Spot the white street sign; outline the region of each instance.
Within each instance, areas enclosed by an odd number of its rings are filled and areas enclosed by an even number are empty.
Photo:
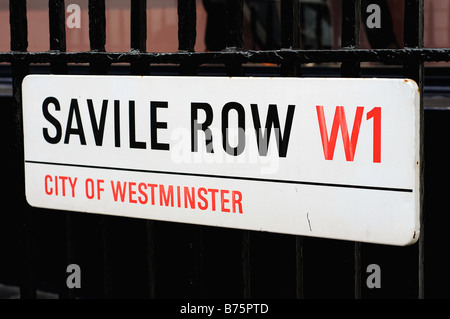
[[[371,79],[180,77],[29,75],[23,81],[23,107],[26,197],[30,206],[206,225],[407,246],[419,238],[419,140],[419,93],[415,81],[399,79]]]

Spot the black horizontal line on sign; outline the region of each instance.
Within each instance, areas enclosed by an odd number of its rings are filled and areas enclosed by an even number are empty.
[[[117,167],[110,167],[78,164],[62,163],[38,161],[29,160],[25,160],[25,163],[47,165],[73,167],[108,170],[124,171],[146,173],[171,175],[188,176],[211,178],[216,178],[240,180],[263,182],[293,184],[317,186],[330,187],[347,188],[371,190],[401,192],[406,192],[411,193],[414,189],[403,188],[383,187],[359,185],[329,183],[318,182],[302,181],[275,179],[261,178],[237,176],[217,175],[183,172],[160,171],[154,170],[136,169]]]

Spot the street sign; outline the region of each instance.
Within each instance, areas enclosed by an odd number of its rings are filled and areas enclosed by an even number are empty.
[[[419,93],[416,83],[407,79],[366,79],[207,77],[29,75],[23,81],[23,110],[26,198],[31,206],[47,208],[271,232],[407,246],[419,238],[419,168],[420,164],[419,147]]]

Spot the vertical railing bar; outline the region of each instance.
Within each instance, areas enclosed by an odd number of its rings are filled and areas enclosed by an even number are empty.
[[[301,32],[300,27],[300,5],[299,0],[281,0],[281,44],[282,48],[291,49],[300,49],[300,36]],[[281,64],[281,76],[300,76],[301,71],[300,69],[301,67],[299,63],[291,62],[286,62]]]
[[[10,41],[11,45],[11,51],[27,51],[28,46],[27,35],[27,29],[26,0],[10,0],[10,29],[11,37]]]
[[[195,47],[196,39],[196,0],[178,0],[177,13],[178,11],[178,50],[183,51],[193,52]]]
[[[112,264],[111,266],[112,259],[110,255],[109,231],[110,227],[110,217],[103,215],[100,217],[101,239],[102,254],[103,270],[103,294],[104,298],[108,298],[108,299],[112,297]]]
[[[247,230],[243,230],[242,233],[242,252],[243,274],[243,298],[246,299],[250,299],[251,297],[251,275],[250,270],[251,272],[250,261],[250,242],[251,238],[250,237],[251,233]]]
[[[226,0],[226,34],[225,43],[227,48],[231,48],[240,49],[243,47],[243,0]]]
[[[239,50],[243,48],[244,41],[243,40],[243,0],[226,0],[226,35],[225,44],[227,50]],[[251,286],[250,263],[250,243],[251,239],[249,230],[244,230],[242,233],[242,252],[243,274],[243,295],[244,299],[251,299]],[[227,75],[232,76],[242,76],[245,74],[241,62],[232,62],[227,64],[226,63]]]
[[[106,36],[106,15],[105,0],[89,0],[88,4],[89,24],[89,29],[90,51],[105,52]],[[90,67],[90,74],[107,74],[108,63],[104,61],[99,58],[93,56],[92,59],[93,61],[89,63]]]
[[[146,0],[131,0],[130,29],[130,45],[131,49],[141,52],[146,52],[147,30],[147,4]],[[131,74],[138,75],[148,75],[150,71],[147,63],[135,62],[137,63],[131,63]]]
[[[106,36],[106,15],[105,0],[89,0],[88,4],[89,26],[89,33],[90,47],[91,51],[105,52]],[[102,255],[103,269],[103,293],[105,298],[109,298],[112,297],[112,269],[110,253],[109,232],[110,224],[109,226],[110,219],[108,216],[102,215],[100,217]],[[93,56],[92,60],[89,64],[90,74],[106,74],[107,72],[108,64],[104,61]]]
[[[34,272],[34,263],[32,241],[33,243],[32,233],[33,221],[31,208],[26,202],[25,197],[24,170],[22,165],[19,165],[18,177],[20,180],[20,199],[24,206],[20,208],[21,217],[20,219],[19,246],[21,250],[21,261],[20,296],[22,299],[29,298],[36,298],[36,286]],[[12,75],[13,97],[13,105],[16,115],[16,135],[17,157],[19,161],[23,163],[24,157],[23,146],[22,113],[22,83],[23,79],[29,71],[28,63],[23,61],[15,61],[11,63]],[[11,51],[27,51],[28,45],[27,36],[27,13],[26,0],[10,0],[9,4],[10,20],[10,43]]]
[[[423,0],[405,0],[404,8],[405,12],[404,25],[404,48],[420,48],[424,46],[423,37],[423,25],[424,21],[423,12]]]
[[[348,0],[342,2],[342,23],[341,46],[344,48],[360,48],[360,28],[361,6],[361,0]]]
[[[359,242],[355,242],[354,245],[354,293],[355,299],[361,299],[362,295],[361,286],[361,243]]]
[[[295,236],[296,250],[296,298],[299,299],[303,299],[304,297],[304,268],[303,247],[304,243],[303,241],[303,237],[301,236]]]
[[[420,195],[420,236],[418,242],[418,298],[422,300],[425,296],[424,261],[424,253],[425,247],[424,230],[425,218],[423,208],[424,188],[423,190],[424,180],[424,116],[423,97],[424,75],[424,63],[419,61],[413,61],[404,64],[404,75],[416,81],[419,87],[420,93],[420,154],[420,170],[421,186],[419,191]],[[424,0],[405,0],[404,9],[404,48],[422,48],[424,45]]]
[[[226,50],[231,51],[239,50],[243,48],[243,0],[226,0],[225,11],[225,21],[226,27],[225,42]],[[244,71],[242,65],[242,63],[234,61],[226,63],[226,70],[228,76],[244,76]]]
[[[352,48],[356,49],[360,48],[360,30],[361,8],[361,0],[347,0],[342,2],[342,32],[341,39],[343,48]],[[354,242],[354,296],[356,300],[361,298],[361,242]],[[343,61],[341,67],[341,77],[361,77],[361,72],[360,63],[355,61]]]
[[[244,41],[243,38],[243,0],[226,0],[225,9],[225,22],[226,26],[225,41],[226,50],[231,51],[239,50],[243,48]],[[250,231],[246,230],[242,230],[242,254],[243,288],[243,296],[246,300],[251,298],[251,288],[250,265]],[[244,76],[244,71],[241,62],[235,61],[232,61],[225,63],[227,75],[230,76]]]
[[[49,14],[49,23],[50,45],[50,50],[55,50],[61,52],[66,52],[65,14],[65,5],[64,0],[48,0]],[[73,263],[72,226],[72,217],[71,213],[67,211],[62,217],[63,219],[63,228],[64,236],[63,238],[65,254],[63,254],[62,263],[63,263],[61,271],[61,288],[59,294],[59,298],[68,298],[72,299],[76,297],[73,289],[68,289],[63,279],[65,274],[66,266]],[[57,57],[50,63],[51,73],[56,74],[67,74],[67,63],[63,61],[58,61]]]
[[[49,22],[50,44],[50,50],[55,50],[61,52],[66,52],[66,43],[65,20],[65,5],[64,0],[48,0],[49,14]],[[67,73],[67,65],[65,62],[61,62],[57,60],[55,60],[50,63],[51,67],[51,73],[56,74],[62,74]]]
[[[293,49],[298,48],[299,40],[300,36],[298,28],[294,28],[294,24],[300,24],[297,18],[299,15],[298,0],[281,0],[281,9],[280,13],[281,17],[280,19],[281,23],[281,42],[282,48]]]
[[[90,49],[93,51],[105,52],[106,37],[106,33],[105,0],[89,0],[88,6],[89,20],[89,29]]]
[[[204,251],[203,242],[204,238],[203,234],[204,230],[203,226],[199,225],[191,225],[187,230],[186,234],[190,249],[189,252],[192,256],[189,272],[189,281],[193,289],[192,292],[193,296],[196,297],[204,295],[204,276],[203,272],[204,266],[204,260],[203,255]],[[178,15],[178,47],[179,51],[188,53],[195,51],[196,38],[197,34],[196,30],[197,10],[195,0],[178,0],[178,5],[177,9]],[[180,75],[198,75],[198,63],[187,60],[180,63]]]
[[[203,226],[199,225],[190,225],[183,234],[188,243],[190,258],[190,264],[186,266],[189,268],[188,273],[191,290],[191,296],[195,298],[203,295]],[[197,10],[195,0],[178,0],[177,6],[178,20],[178,51],[187,53],[195,51],[196,36],[197,34],[196,30]],[[179,70],[180,75],[198,75],[198,65],[187,60],[180,63]]]
[[[27,37],[28,37],[27,30],[26,0],[22,0],[16,1],[10,0],[10,43],[11,51],[27,51],[28,44]],[[29,68],[27,62],[17,61],[19,62],[14,61],[11,63],[12,73],[12,78],[13,94],[17,115],[16,119],[17,131],[17,138],[16,143],[20,148],[20,156],[23,157],[23,149],[22,117],[22,106],[21,108],[22,94],[21,87],[23,79],[28,72]]]
[[[147,0],[131,0],[130,21],[130,45],[131,49],[141,52],[146,52],[147,32]],[[147,265],[147,296],[153,300],[155,297],[156,292],[155,257],[155,248],[154,244],[155,240],[155,225],[153,220],[144,220],[145,242],[145,252]],[[150,71],[149,64],[142,62],[133,62],[130,66],[132,75],[148,75]]]
[[[281,9],[280,13],[281,17],[281,42],[282,48],[293,49],[300,49],[300,36],[301,32],[300,27],[300,5],[299,0],[281,0]],[[296,298],[300,299],[304,298],[303,265],[303,236],[295,236],[296,264]],[[281,76],[300,76],[301,72],[301,65],[298,63],[289,61],[281,64]]]
[[[342,2],[342,27],[341,42],[342,48],[352,49],[353,48],[357,49],[360,48],[360,28],[361,6],[361,0],[347,0]],[[360,77],[360,63],[356,61],[343,61],[341,67],[341,77]]]
[[[146,52],[147,28],[147,4],[146,0],[131,0],[130,15],[130,23],[131,21],[130,30],[130,45],[132,49],[138,50],[142,52]]]
[[[145,230],[146,240],[145,247],[146,245],[147,275],[147,279],[148,283],[147,290],[148,297],[152,299],[156,298],[156,270],[155,263],[156,265],[155,254],[155,222],[152,220],[145,220]]]
[[[197,19],[196,10],[196,0],[178,0],[177,13],[178,11],[178,48],[180,51],[193,52],[195,51],[196,35],[196,17]],[[180,74],[185,75],[194,75],[198,74],[197,65],[193,64],[189,62],[182,62],[180,65]]]

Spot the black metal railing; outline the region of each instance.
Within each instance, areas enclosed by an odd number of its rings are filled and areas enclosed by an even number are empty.
[[[17,213],[20,217],[17,240],[20,244],[20,292],[22,298],[35,298],[40,257],[36,236],[39,232],[37,218],[44,218],[52,224],[57,251],[58,290],[60,298],[72,298],[81,294],[65,286],[65,266],[80,262],[84,280],[91,280],[94,292],[84,291],[84,295],[105,297],[124,296],[114,288],[124,284],[117,274],[124,270],[123,277],[134,278],[127,270],[135,269],[118,266],[119,253],[128,250],[121,248],[116,236],[128,237],[124,243],[137,246],[133,261],[139,261],[140,286],[127,296],[156,298],[161,297],[241,297],[245,298],[278,297],[364,297],[363,276],[369,256],[382,260],[384,255],[400,256],[402,267],[407,268],[405,296],[424,298],[424,233],[417,244],[402,249],[366,244],[244,231],[220,229],[209,227],[137,220],[108,216],[88,216],[67,212],[46,212],[28,207],[25,200],[23,167],[18,165],[16,173],[20,182]],[[131,0],[131,40],[129,52],[105,52],[106,34],[105,0],[89,0],[89,28],[90,52],[66,52],[65,19],[65,0],[49,0],[49,12],[50,50],[45,52],[28,52],[27,17],[26,0],[10,0],[11,52],[0,52],[0,63],[10,64],[12,72],[14,117],[16,126],[15,155],[19,163],[23,163],[21,115],[21,82],[30,71],[30,65],[49,64],[51,74],[66,74],[70,64],[88,63],[90,74],[108,74],[112,65],[129,62],[131,75],[152,75],[152,67],[158,64],[179,66],[179,75],[196,75],[203,65],[223,65],[226,76],[247,76],[245,65],[249,63],[269,63],[279,65],[280,76],[301,76],[303,63],[341,62],[341,77],[361,77],[361,62],[377,62],[403,65],[403,76],[417,81],[423,97],[424,73],[424,61],[450,61],[450,48],[437,49],[423,48],[424,10],[423,0],[405,0],[404,13],[404,47],[399,49],[360,49],[361,0],[342,0],[342,48],[337,50],[300,50],[299,4],[298,0],[281,0],[281,48],[274,50],[244,50],[243,0],[226,0],[226,47],[223,51],[195,52],[196,30],[196,0],[178,0],[178,51],[161,53],[146,52],[147,32],[147,0]],[[424,155],[423,103],[421,109],[422,159]],[[96,244],[79,244],[85,230],[86,241],[97,240]],[[90,276],[88,267],[97,262],[95,274]],[[95,255],[90,262],[82,253],[88,251]],[[336,272],[332,280],[329,272]]]

